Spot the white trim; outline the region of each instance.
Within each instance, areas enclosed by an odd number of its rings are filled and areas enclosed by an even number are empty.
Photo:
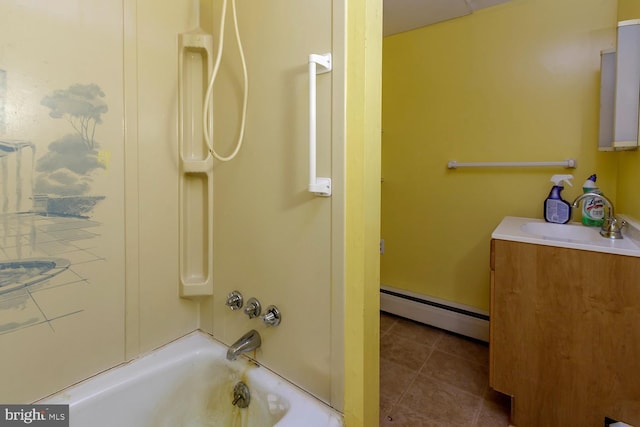
[[[380,310],[403,317],[453,332],[487,342],[489,341],[489,321],[442,308],[385,293],[380,293]],[[487,316],[487,312],[476,308],[408,291],[381,285],[381,289],[423,300]]]
[[[636,25],[640,24],[640,20],[638,19],[634,19],[630,20],[627,20],[618,22],[618,27],[630,26],[631,25]]]

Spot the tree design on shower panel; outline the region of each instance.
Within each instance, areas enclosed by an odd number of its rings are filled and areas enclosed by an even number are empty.
[[[98,169],[104,169],[107,162],[100,156],[99,145],[95,139],[96,126],[102,122],[101,116],[109,110],[103,99],[105,95],[97,84],[75,84],[64,90],[56,90],[42,99],[41,104],[50,109],[49,116],[55,119],[63,119],[69,122],[75,133],[67,134],[48,144],[48,152],[38,160],[36,169],[39,173],[35,183],[35,194],[39,197],[47,196],[46,212],[50,214],[72,216],[84,216],[89,214],[95,204],[105,197],[89,195],[91,188],[92,172]]]

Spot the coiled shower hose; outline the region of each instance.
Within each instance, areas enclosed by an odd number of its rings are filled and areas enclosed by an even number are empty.
[[[244,91],[240,134],[234,150],[229,156],[223,156],[216,152],[213,146],[213,124],[209,112],[212,107],[212,100],[213,86],[218,72],[223,50],[226,14],[227,0],[223,0],[219,37],[218,50],[211,78],[209,82],[205,98],[203,112],[203,132],[208,149],[215,158],[221,161],[230,161],[237,155],[242,145],[245,129],[248,95],[248,76],[246,64],[238,27],[236,7],[235,0],[232,0],[232,7],[236,39],[238,46],[243,70],[244,86]]]

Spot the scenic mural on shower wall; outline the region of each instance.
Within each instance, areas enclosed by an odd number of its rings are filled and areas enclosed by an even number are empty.
[[[51,320],[44,311],[35,315],[26,309],[30,298],[37,305],[34,294],[51,286],[53,278],[69,269],[71,262],[64,255],[71,248],[82,249],[74,244],[79,241],[93,238],[95,234],[88,231],[100,224],[88,220],[94,207],[105,196],[92,194],[92,182],[97,170],[106,170],[107,158],[99,149],[100,145],[95,138],[97,125],[103,122],[101,116],[109,110],[104,100],[105,95],[97,84],[75,84],[66,89],[51,91],[39,103],[49,109],[49,118],[66,120],[74,132],[65,134],[47,144],[47,151],[37,157],[35,144],[28,140],[0,138],[0,173],[2,177],[0,192],[2,200],[2,223],[0,233],[5,260],[0,261],[0,334]],[[59,223],[65,232],[56,234],[50,232],[51,224]],[[61,315],[70,316],[83,310],[79,307],[75,310]],[[3,100],[7,98],[5,86],[0,94]],[[95,262],[101,258],[95,253]],[[30,159],[24,157],[25,149]],[[1,72],[6,77],[7,70]]]
[[[79,379],[122,361],[124,353],[124,239],[123,40],[123,5],[98,2],[16,0],[1,3],[0,8],[3,24],[0,28],[0,346],[0,375],[11,388],[0,387],[0,402],[7,403],[28,400],[65,385],[72,379]],[[70,359],[75,361],[64,375],[51,372],[50,366],[60,366]]]

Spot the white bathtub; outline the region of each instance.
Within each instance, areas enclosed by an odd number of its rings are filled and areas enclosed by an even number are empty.
[[[342,427],[342,415],[267,369],[256,365],[242,356],[233,362],[226,361],[226,347],[202,332],[194,332],[130,363],[117,367],[60,392],[37,403],[70,404],[70,427],[174,427],[178,426],[263,427]],[[234,385],[239,381],[245,382],[251,391],[251,401],[247,409],[241,409],[232,405]]]

